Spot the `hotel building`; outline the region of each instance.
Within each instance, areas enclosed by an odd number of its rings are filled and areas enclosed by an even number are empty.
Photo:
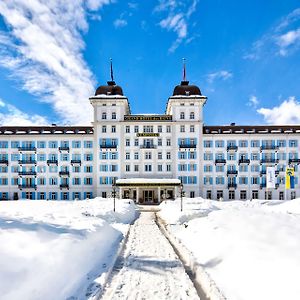
[[[203,126],[203,107],[207,100],[198,87],[186,81],[175,87],[173,94],[167,101],[165,114],[159,115],[152,114],[142,115],[131,114],[129,102],[122,89],[112,80],[106,85],[98,87],[94,95],[89,99],[94,111],[94,120],[91,127],[75,126],[40,126],[18,127],[4,126],[0,127],[0,199],[40,199],[59,200],[84,199],[98,196],[107,197],[111,195],[114,182],[119,192],[118,197],[132,198],[141,203],[158,203],[165,199],[171,199],[179,195],[181,181],[186,197],[199,197],[228,200],[260,198],[261,199],[291,199],[300,195],[300,190],[298,185],[299,169],[300,126],[238,126],[234,124],[227,126]],[[285,169],[288,165],[295,168],[295,188],[285,192]],[[266,190],[266,166],[274,166],[276,170],[276,189]]]

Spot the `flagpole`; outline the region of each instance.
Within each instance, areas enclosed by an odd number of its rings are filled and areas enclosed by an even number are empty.
[[[183,81],[186,81],[186,64],[185,63],[186,59],[185,58],[181,59],[183,60]]]

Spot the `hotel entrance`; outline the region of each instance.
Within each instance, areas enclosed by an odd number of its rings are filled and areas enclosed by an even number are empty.
[[[170,200],[175,199],[178,194],[178,189],[181,184],[179,179],[151,179],[135,178],[130,179],[120,179],[116,180],[116,185],[119,189],[119,195],[120,199],[134,199],[135,203],[144,204],[160,204],[164,200]]]

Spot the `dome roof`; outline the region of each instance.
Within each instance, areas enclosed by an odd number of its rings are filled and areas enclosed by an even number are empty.
[[[98,87],[95,93],[95,96],[100,95],[119,95],[123,96],[123,91],[121,87],[117,85],[116,84],[114,81],[109,81],[108,80],[107,85],[101,86]]]
[[[200,90],[199,87],[198,87],[194,85],[189,85],[189,81],[181,81],[181,84],[176,86],[174,89],[173,94],[173,96],[179,96],[177,95],[188,96],[192,96],[197,95],[201,96],[202,95]]]

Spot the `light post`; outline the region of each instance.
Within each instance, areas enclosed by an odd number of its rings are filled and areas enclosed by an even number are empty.
[[[116,195],[116,191],[115,178],[113,181],[112,189],[113,203],[113,210],[115,213],[115,207]]]
[[[181,213],[183,210],[183,195],[184,197],[183,184],[181,180],[180,186],[180,190],[181,204]]]

